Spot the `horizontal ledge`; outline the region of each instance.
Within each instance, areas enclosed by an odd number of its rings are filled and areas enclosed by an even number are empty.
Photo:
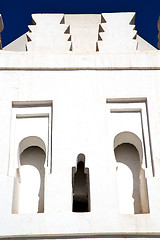
[[[34,101],[14,101],[12,102],[12,106],[13,108],[17,108],[32,107],[48,107],[52,106],[52,100],[36,101],[32,100]]]
[[[0,51],[0,70],[26,70],[24,71],[39,70],[47,71],[54,70],[113,70],[160,70],[160,51],[156,50],[157,51],[136,52],[128,53],[124,53],[92,54],[53,54],[33,53],[12,52]]]
[[[147,98],[145,97],[138,97],[136,98],[110,98],[106,99],[106,103],[109,103],[107,104],[112,103],[110,104],[114,103],[116,104],[119,103],[146,103],[147,102]]]
[[[114,108],[110,109],[110,112],[113,113],[141,113],[141,109],[139,108],[119,108],[113,109]]]
[[[49,114],[45,113],[38,113],[36,114],[17,114],[16,117],[17,119],[28,118],[48,118],[49,116]]]
[[[144,232],[140,233],[134,232],[112,232],[108,232],[106,233],[96,233],[98,234],[93,233],[93,234],[88,233],[84,233],[66,234],[43,234],[21,235],[9,235],[1,237],[0,235],[0,238],[5,239],[11,238],[12,239],[29,239],[29,238],[37,240],[42,239],[83,239],[87,238],[91,239],[102,238],[114,238],[112,239],[119,238],[117,239],[124,238],[135,238],[135,239],[143,237],[143,238],[146,237],[147,239],[152,238],[152,240],[155,236],[155,238],[160,237],[160,232]]]
[[[0,71],[61,71],[84,70],[100,70],[98,71],[107,70],[139,70],[160,70],[160,67],[53,67],[49,68],[43,67],[32,67],[28,68],[22,67],[16,68],[18,67],[0,67]]]

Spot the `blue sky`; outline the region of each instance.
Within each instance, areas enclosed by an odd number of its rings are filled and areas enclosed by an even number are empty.
[[[98,1],[90,0],[79,0],[75,1],[71,0],[35,0],[0,0],[0,12],[2,16],[4,24],[4,29],[2,33],[2,43],[3,47],[17,38],[23,34],[28,31],[27,25],[32,24],[31,13],[77,13],[90,14],[108,12],[128,12],[126,11],[136,12],[136,29],[138,32],[138,34],[151,44],[157,48],[158,37],[157,39],[158,32],[157,25],[158,18],[160,14],[160,0],[137,0],[133,1],[121,0],[96,0]]]

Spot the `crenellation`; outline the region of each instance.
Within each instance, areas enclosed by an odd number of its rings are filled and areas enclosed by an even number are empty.
[[[29,30],[28,32],[11,43],[2,50],[13,51],[23,51],[40,52],[40,49],[45,53],[51,52],[57,54],[55,53],[86,54],[91,54],[115,52],[131,52],[139,50],[141,51],[156,50],[156,49],[139,36],[137,34],[134,23],[135,19],[135,13],[113,13],[91,14],[44,14],[32,14],[33,25],[28,26]]]
[[[65,14],[65,22],[70,25],[71,30],[73,53],[96,53],[96,44],[98,36],[98,27],[100,20],[101,17],[100,14],[84,14],[74,15]]]
[[[33,23],[35,25],[28,26],[29,30],[27,34],[29,41],[27,44],[27,51],[31,51],[38,52],[40,51],[58,53],[66,53],[70,51],[71,47],[70,29],[69,25],[65,24],[64,21],[64,14],[53,14],[55,15],[49,14],[34,14],[32,15]]]
[[[102,41],[98,43],[100,52],[110,52],[114,51],[115,52],[133,51],[137,50],[137,43],[136,38],[137,32],[135,29],[134,21],[135,13],[102,13],[102,17],[101,21],[102,21],[99,28],[99,34],[101,37]]]

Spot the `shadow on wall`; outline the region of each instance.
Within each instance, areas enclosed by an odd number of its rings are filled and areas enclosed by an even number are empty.
[[[28,144],[32,146],[27,147],[23,147],[22,154],[20,150],[19,162],[20,166],[18,169],[17,168],[14,184],[13,196],[12,213],[43,213],[44,211],[44,191],[45,175],[45,171],[44,167],[46,155],[44,150],[40,147],[37,145],[41,145],[40,144],[34,142],[34,146],[33,147],[30,141],[30,144]],[[21,144],[24,144],[23,139],[19,145],[21,149]],[[41,142],[42,145],[43,141],[39,138],[36,139]],[[29,137],[31,141],[32,141],[32,137]],[[35,141],[35,136],[34,139]],[[24,141],[26,140],[25,138]],[[28,138],[27,141],[28,143]]]
[[[134,214],[149,213],[148,192],[144,169],[142,167],[142,160],[143,162],[142,153],[142,147],[141,140],[134,134],[130,132],[122,132],[115,137],[114,144],[115,149],[114,150],[117,163],[117,179],[118,183],[119,201],[120,213],[127,214]]]

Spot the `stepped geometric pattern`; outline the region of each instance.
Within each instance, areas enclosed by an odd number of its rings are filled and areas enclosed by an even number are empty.
[[[58,53],[62,52],[65,53],[69,52],[71,49],[71,40],[70,35],[69,33],[70,29],[69,25],[66,25],[64,21],[64,14],[33,14],[32,17],[33,21],[33,25],[28,26],[30,32],[28,33],[27,34],[28,42],[26,48],[27,46],[27,51],[42,52],[47,52],[52,53],[50,52]]]
[[[133,51],[137,50],[137,42],[136,40],[137,32],[135,29],[134,21],[135,17],[135,13],[103,13],[101,19],[101,23],[99,26],[98,38],[98,42],[97,51],[102,52],[111,52],[116,51],[120,52],[125,51]]]
[[[70,25],[70,31],[72,38],[72,52],[75,53],[95,53],[96,51],[96,44],[98,37],[98,27],[101,19],[101,15],[99,14],[89,14],[71,15],[67,15],[69,14],[65,15],[65,22]]]
[[[32,16],[34,25],[28,26],[30,32],[26,34],[28,38],[27,49],[29,51],[40,51],[58,53],[65,53],[69,52],[76,53],[91,53],[102,52],[104,53],[114,51],[122,52],[123,51],[133,51],[137,50],[137,42],[136,38],[137,34],[134,23],[135,13],[105,13],[101,14],[87,15],[79,14],[81,15],[47,14],[33,14]]]

